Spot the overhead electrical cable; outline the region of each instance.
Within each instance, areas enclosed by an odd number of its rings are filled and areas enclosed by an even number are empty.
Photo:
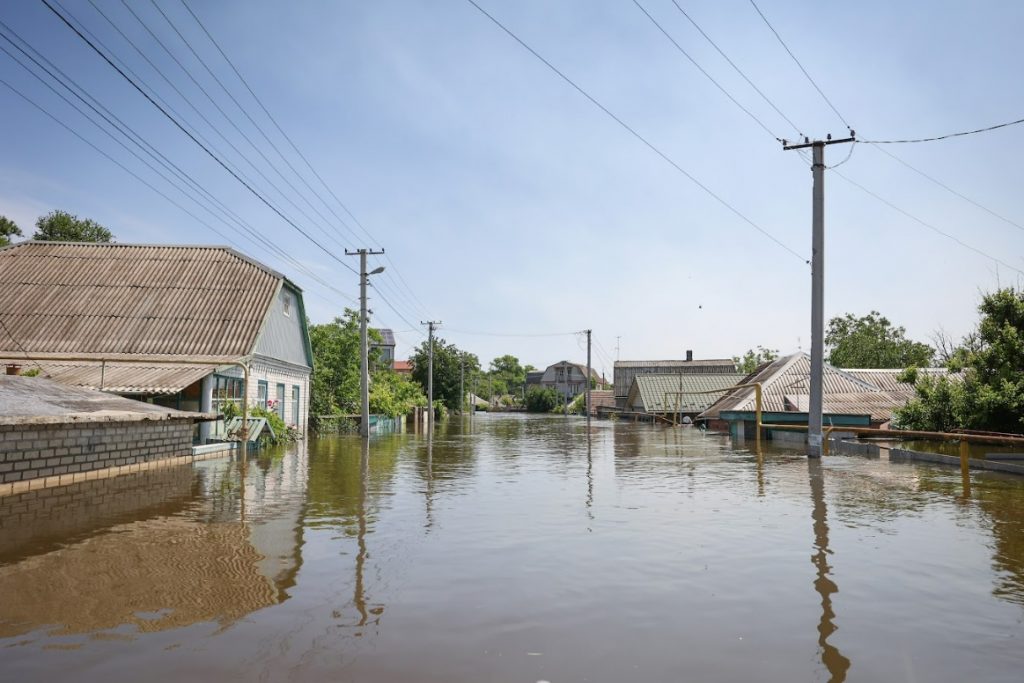
[[[179,0],[186,10],[219,53],[281,136],[286,140],[291,148],[342,210],[373,244],[378,241],[366,229],[315,168],[265,105],[225,51],[185,0]],[[407,282],[386,252],[384,258],[392,268],[384,273],[389,279],[392,273],[404,287],[412,299],[418,302],[421,308],[425,310],[425,306]],[[328,203],[324,202],[330,212],[347,227],[347,223]]]
[[[977,129],[946,134],[934,137],[911,139],[885,140],[858,140],[859,143],[878,145],[885,144],[904,144],[930,142],[988,132],[1024,123],[1024,119],[1020,119]]]
[[[632,0],[634,4],[654,25],[684,57],[721,91],[729,100],[745,113],[773,139],[781,141],[780,137],[767,127],[759,118],[743,105],[703,68],[648,11],[638,0]]]
[[[142,27],[164,51],[213,106],[229,125],[292,190],[303,199],[306,199],[277,168],[247,134],[242,131],[232,117],[227,114],[217,101],[146,22],[126,1],[122,0],[122,4]],[[310,224],[315,225],[329,239],[335,242],[343,250],[346,245],[337,240],[331,232],[327,230],[293,200],[232,142],[217,131],[220,136],[277,194],[283,200],[302,215]],[[314,212],[321,216],[321,220],[327,220],[313,207]],[[95,7],[94,0],[89,1]]]
[[[743,221],[783,249],[806,264],[809,260],[756,223],[741,212],[683,168],[669,156],[595,98],[530,46],[473,0],[465,0],[471,5],[585,98],[681,174]]]
[[[782,38],[781,36],[758,6],[754,0],[749,0],[751,4],[766,25],[775,36],[778,41],[793,60],[807,79],[827,104],[848,129],[853,129],[850,125],[821,89]]]
[[[672,0],[672,2],[678,10],[714,48],[739,75],[756,91],[766,103],[788,123],[800,137],[804,136],[799,127],[755,84],[711,38],[703,29],[683,8],[676,0]]]
[[[0,27],[9,32],[54,70],[47,68],[21,46],[0,30],[0,36],[101,118],[165,169],[193,188],[198,188],[201,193],[205,191],[177,166],[144,140],[139,135],[72,80],[61,70],[37,51],[1,20]],[[7,55],[63,101],[162,179],[215,218],[237,232],[241,232],[197,199],[119,139],[46,81],[19,58],[1,45],[0,50]],[[241,251],[240,247],[224,234],[115,159],[23,93],[5,81],[4,85],[118,166],[233,246]],[[355,300],[325,282],[275,244],[241,221],[235,213],[236,222],[255,240],[293,266],[350,301]],[[219,203],[213,196],[206,192],[211,203]]]
[[[271,140],[210,67],[172,20],[155,1],[151,0],[153,6],[211,78],[212,78],[239,110],[290,169],[294,173],[298,176],[300,182],[304,182],[304,178],[298,174],[288,160],[281,153],[275,143]],[[260,156],[288,186],[314,213],[342,239],[346,239],[324,214],[292,183],[248,136],[243,133],[233,121],[228,119],[233,128],[243,136]],[[212,96],[204,90],[204,94],[213,101]],[[313,189],[312,194],[324,202]],[[304,183],[308,189],[312,190],[308,183]],[[345,245],[335,240],[341,247]],[[307,214],[307,219],[312,220]]]
[[[39,0],[109,65],[183,133],[246,189],[294,229],[347,270],[356,272],[351,266],[343,261],[336,255],[282,212],[227,165],[152,97],[147,92],[116,64],[47,0]]]
[[[959,238],[917,217],[868,189],[837,170],[835,174],[854,186],[910,219],[930,230],[944,237],[977,254],[1020,274],[1024,276],[1024,271],[1001,260],[965,242]]]
[[[885,149],[872,143],[878,151],[883,153],[912,171],[918,174],[938,186],[998,219],[1020,230],[1024,230],[1024,225],[1006,217],[972,199],[932,176],[917,168],[906,161]]]

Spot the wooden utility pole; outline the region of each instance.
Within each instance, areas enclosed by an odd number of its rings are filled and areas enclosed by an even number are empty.
[[[360,259],[360,392],[361,409],[360,435],[365,438],[369,436],[369,383],[367,327],[368,321],[367,296],[368,276],[374,274],[382,273],[385,267],[381,266],[368,273],[367,268],[367,256],[384,254],[384,250],[376,251],[361,249],[351,252],[346,249],[346,255],[358,255]]]
[[[856,141],[854,131],[850,130],[849,138],[833,140],[829,134],[825,140],[810,140],[805,137],[803,143],[789,144],[787,140],[782,140],[783,150],[797,150],[812,147],[812,172],[813,178],[812,201],[812,298],[811,321],[811,358],[808,424],[808,457],[821,457],[823,440],[823,419],[822,412],[823,396],[822,381],[823,375],[824,329],[823,301],[824,295],[824,174],[824,150],[827,145],[843,143],[852,143]]]

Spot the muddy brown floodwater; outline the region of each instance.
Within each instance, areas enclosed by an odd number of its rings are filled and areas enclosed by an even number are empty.
[[[293,681],[424,682],[927,681],[1021,681],[1024,669],[1024,478],[976,472],[966,493],[958,469],[844,456],[811,462],[793,450],[768,450],[761,458],[696,430],[607,422],[587,426],[579,418],[483,415],[441,427],[431,444],[421,435],[379,436],[364,448],[358,438],[323,439],[261,454],[244,464],[226,459],[0,498],[0,679],[7,681]]]

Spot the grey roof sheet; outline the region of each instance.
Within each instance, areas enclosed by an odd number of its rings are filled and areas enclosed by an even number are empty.
[[[704,374],[675,374],[647,374],[637,375],[634,379],[634,388],[630,390],[628,401],[632,404],[636,392],[642,400],[644,408],[647,412],[698,412],[708,409],[722,394],[678,393],[682,392],[696,392],[715,391],[735,385],[744,377],[738,373]]]
[[[34,362],[16,358],[0,359],[0,365],[15,364],[22,366],[23,371],[39,367],[42,377],[55,380],[67,385],[85,387],[124,394],[173,394],[181,390],[215,371],[216,367],[205,365],[126,363],[73,362],[44,361]]]
[[[696,359],[688,361],[684,360],[620,360],[614,362],[614,367],[619,368],[675,368],[680,367],[684,368],[691,367],[712,366],[722,368],[728,368],[735,369],[735,361],[731,359]]]
[[[10,376],[2,375],[0,379],[0,424],[40,424],[74,422],[156,420],[183,418],[203,418],[202,414],[179,411],[94,390],[69,386],[40,377]]]
[[[0,249],[0,314],[11,334],[0,334],[0,351],[19,356],[19,344],[31,353],[174,355],[239,357],[251,353],[283,276],[225,247],[27,242]]]

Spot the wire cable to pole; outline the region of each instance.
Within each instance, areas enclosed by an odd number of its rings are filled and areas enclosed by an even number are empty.
[[[669,156],[595,98],[489,13],[474,0],[465,0],[471,5],[585,98],[681,174],[743,221],[805,264],[809,264],[809,260],[756,223],[741,212],[683,168]]]
[[[749,0],[751,4],[766,25],[775,36],[778,41],[793,60],[807,79],[827,104],[848,129],[853,129],[850,125],[813,79],[770,22],[754,0]]]
[[[930,142],[944,140],[952,138],[988,132],[1024,123],[1024,118],[1016,120],[1002,123],[972,130],[951,133],[934,137],[911,139],[885,140],[858,140],[857,142],[876,145],[887,144],[906,144]]]

